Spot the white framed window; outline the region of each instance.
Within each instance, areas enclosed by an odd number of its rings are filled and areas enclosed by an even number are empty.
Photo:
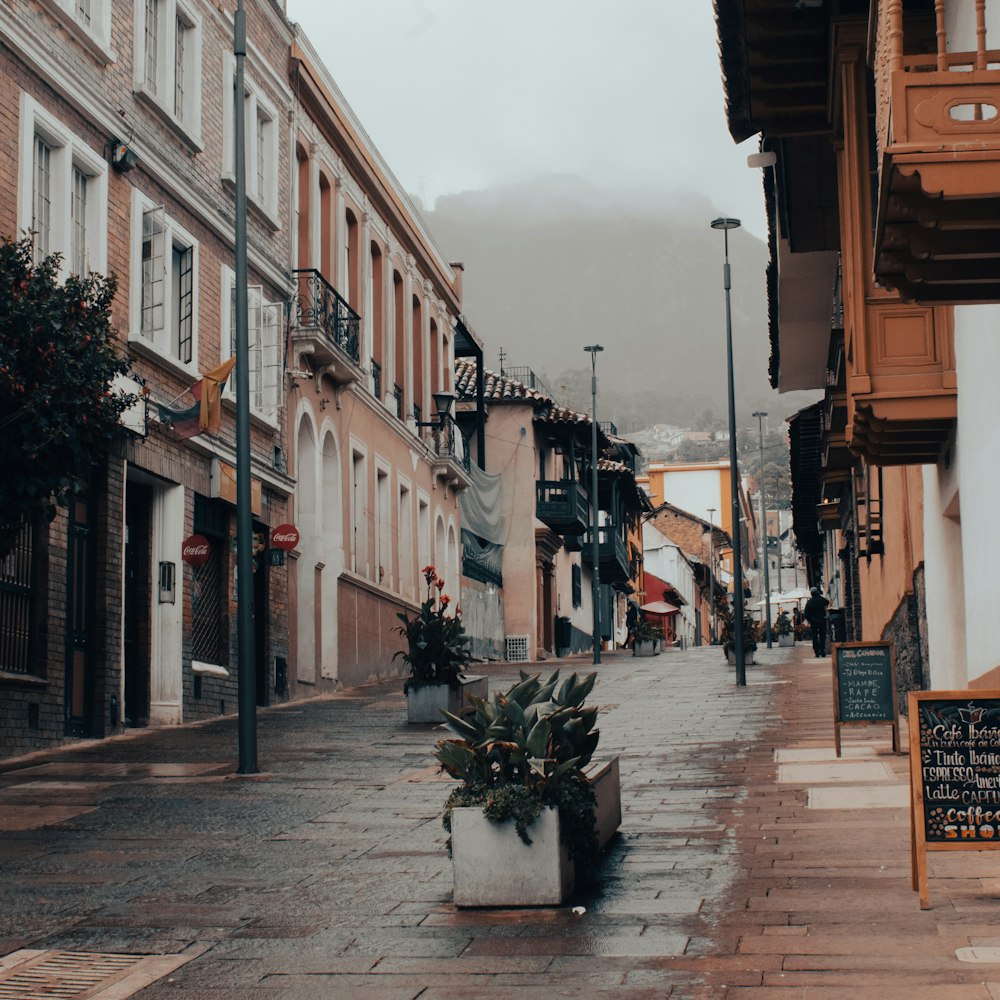
[[[370,577],[370,565],[368,553],[368,507],[367,452],[362,444],[355,442],[352,436],[351,443],[351,526],[350,547],[351,569],[360,576]]]
[[[201,21],[190,7],[178,0],[138,0],[135,6],[134,90],[146,98],[199,149],[201,135]]]
[[[376,582],[390,588],[394,587],[393,574],[392,514],[391,491],[391,468],[388,462],[376,455],[375,500],[375,551]]]
[[[143,347],[160,357],[184,367],[188,371],[196,371],[198,364],[197,325],[198,307],[198,273],[199,251],[197,241],[178,223],[167,215],[163,207],[152,202],[137,190],[133,190],[132,219],[132,258],[130,300],[130,342]]]
[[[276,227],[280,225],[278,209],[278,114],[274,105],[251,79],[245,76],[244,110],[246,182],[248,199],[261,210]],[[235,58],[230,52],[224,55],[223,90],[223,180],[235,180]]]
[[[112,0],[41,0],[42,5],[58,17],[60,21],[70,29],[76,39],[84,44],[87,49],[102,63],[106,64],[116,61],[117,57],[111,46],[111,26]]]
[[[281,398],[283,367],[284,323],[285,310],[282,303],[268,302],[264,296],[262,286],[248,286],[248,324],[250,407],[252,414],[272,424],[276,424]],[[222,268],[222,352],[220,360],[225,360],[236,355],[236,336],[235,273],[224,264]],[[226,382],[225,396],[235,400],[235,378]]]
[[[107,219],[107,167],[102,157],[78,138],[29,95],[21,94],[20,175],[18,190],[18,230],[33,233],[36,261],[54,252],[62,253],[62,275],[96,272],[104,273],[106,269]]]

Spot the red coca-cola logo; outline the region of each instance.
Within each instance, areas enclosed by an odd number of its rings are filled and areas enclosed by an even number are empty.
[[[194,566],[201,566],[207,562],[211,554],[211,545],[207,538],[199,534],[193,534],[182,542],[182,558],[185,563]]]
[[[300,538],[299,532],[295,526],[291,524],[281,524],[274,528],[271,533],[271,547],[286,551],[290,551],[294,549],[298,546]]]

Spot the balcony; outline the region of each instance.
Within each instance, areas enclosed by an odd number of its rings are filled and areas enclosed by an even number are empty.
[[[297,289],[293,307],[293,319],[291,339],[298,356],[310,356],[316,373],[328,375],[337,385],[346,385],[360,380],[362,373],[360,362],[360,317],[317,269],[300,269],[294,271]]]
[[[471,463],[468,449],[456,424],[449,418],[441,425],[430,429],[430,441],[434,457],[432,464],[435,478],[456,490],[464,490],[472,484]]]
[[[560,535],[579,536],[586,532],[590,522],[589,495],[586,489],[576,480],[543,481],[536,482],[536,517]]]
[[[866,306],[864,328],[854,333],[847,370],[847,419],[845,445],[875,466],[936,463],[954,428],[957,412],[957,400],[952,311],[947,308],[931,308],[888,300],[870,300]]]
[[[943,9],[936,24],[903,17],[903,5],[880,1],[876,63],[887,68],[877,74],[877,137],[881,170],[875,242],[875,272],[880,282],[909,300],[930,303],[994,302],[1000,300],[1000,68],[1000,51],[986,50],[986,21],[979,21],[975,51],[948,52],[966,45],[946,35]],[[908,54],[922,48],[932,50],[930,55]]]
[[[599,565],[600,579],[602,583],[626,582],[629,578],[630,568],[626,542],[619,536],[619,527],[612,525],[598,528],[599,550]],[[582,555],[583,563],[593,566],[593,548],[592,535],[589,531],[583,546]]]

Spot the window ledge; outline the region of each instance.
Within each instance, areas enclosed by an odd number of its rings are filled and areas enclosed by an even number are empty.
[[[44,688],[48,686],[48,682],[45,678],[3,670],[0,670],[0,684],[15,686],[22,686],[32,688]]]
[[[269,417],[251,408],[250,415],[251,423],[256,425],[269,432],[276,433],[279,431],[279,421],[277,411],[273,417]],[[228,409],[235,413],[237,404],[235,394],[230,391],[226,391],[222,397],[222,401]]]
[[[230,677],[230,672],[225,668],[220,665],[212,664],[199,661],[192,661],[191,667],[193,672],[198,675],[225,678]]]
[[[136,353],[162,364],[176,375],[196,381],[200,378],[200,374],[196,366],[192,363],[185,363],[163,351],[140,334],[130,333],[128,339],[128,347]]]
[[[56,0],[41,0],[41,5],[69,29],[72,36],[78,43],[92,55],[95,60],[103,66],[109,65],[118,61],[117,53],[109,45],[109,41],[90,31],[72,15]]]
[[[137,98],[151,109],[180,137],[184,140],[194,153],[201,153],[204,148],[201,137],[200,130],[192,131],[163,104],[156,95],[140,84],[134,87],[134,92]]]
[[[277,232],[283,228],[280,219],[270,208],[266,207],[256,200],[253,195],[248,192],[247,199],[248,213],[269,227],[272,231]],[[221,179],[225,188],[235,196],[235,177],[232,172],[222,174]]]

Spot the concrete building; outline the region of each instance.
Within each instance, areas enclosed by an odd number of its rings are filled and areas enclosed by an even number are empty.
[[[902,687],[995,687],[1000,680],[1000,636],[988,626],[999,540],[991,508],[997,485],[1000,436],[995,419],[996,324],[1000,315],[1000,272],[997,268],[1000,124],[995,112],[1000,73],[990,54],[1000,41],[1000,3],[946,0],[932,6],[861,0],[804,7],[778,31],[774,20],[787,14],[779,0],[719,0],[717,12],[730,130],[738,142],[756,133],[775,162],[763,175],[770,223],[771,378],[779,390],[818,388],[825,397],[791,422],[795,531],[813,582],[826,584],[842,618],[846,638],[895,640]],[[799,53],[793,67],[783,62],[787,51]],[[781,61],[780,80],[770,71]]]

